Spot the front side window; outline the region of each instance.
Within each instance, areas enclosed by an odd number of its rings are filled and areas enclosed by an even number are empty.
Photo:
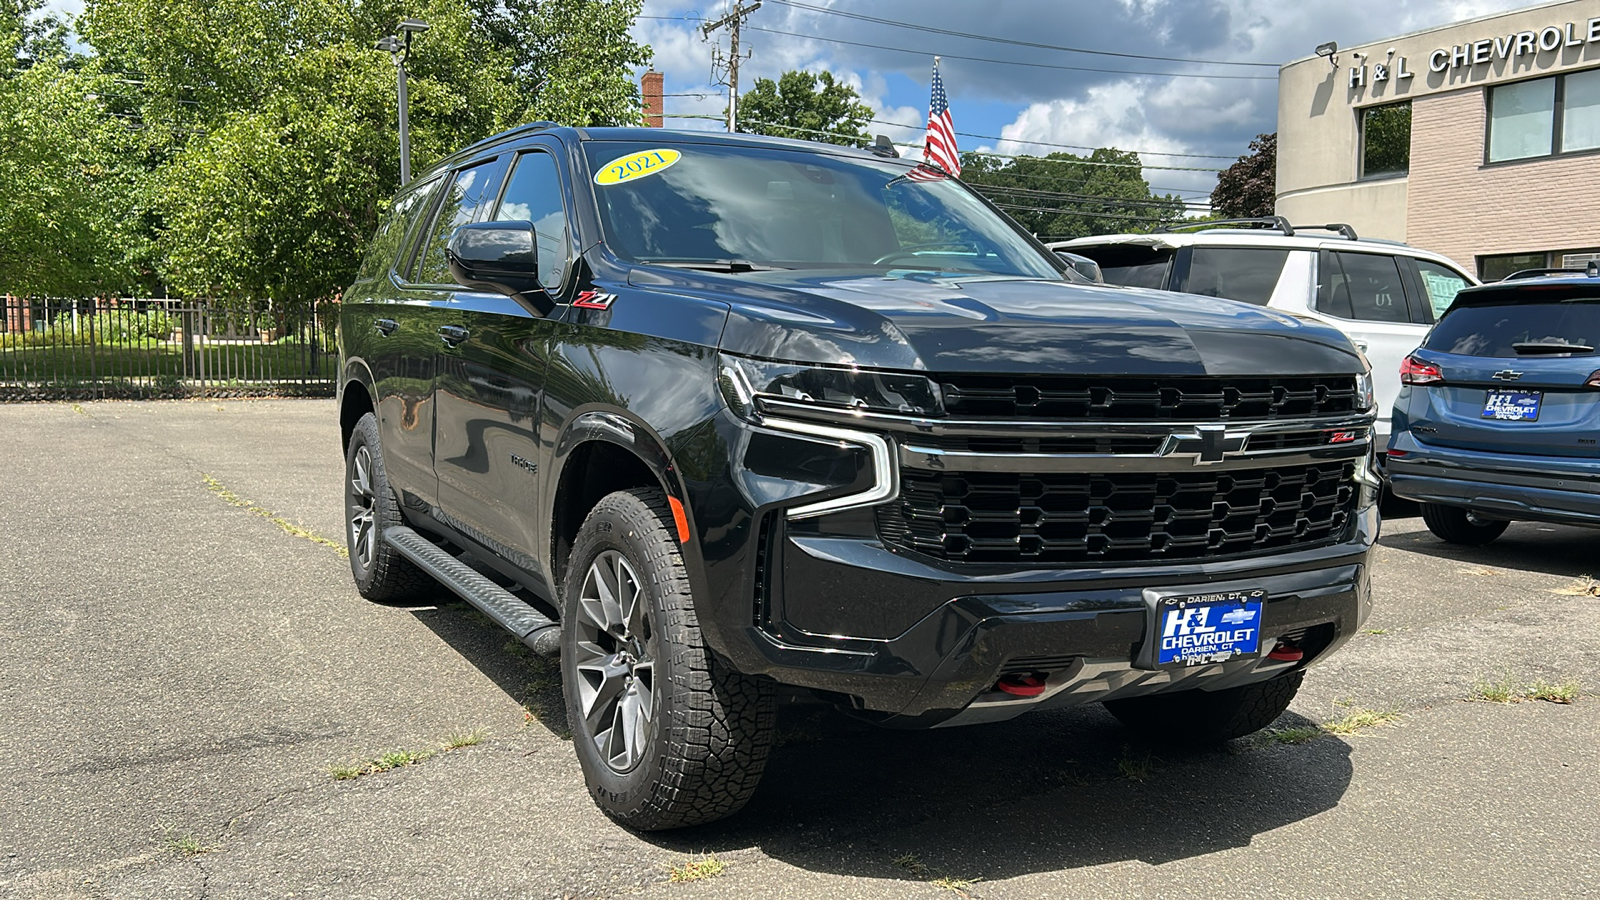
[[[1416,262],[1434,317],[1439,317],[1450,306],[1458,292],[1468,286],[1469,282],[1460,273],[1429,261],[1418,259]]]
[[[857,268],[881,272],[969,272],[1063,280],[1062,270],[959,181],[884,160],[757,146],[681,143],[669,145],[614,141],[585,142],[607,247],[633,262],[712,267]]]
[[[492,176],[498,170],[491,161],[457,171],[450,182],[448,192],[442,200],[424,251],[415,281],[424,284],[453,284],[453,278],[449,273],[445,252],[449,239],[458,226],[472,222],[478,207],[485,197],[499,187]]]
[[[1393,257],[1373,254],[1336,252],[1327,254],[1332,271],[1324,273],[1323,295],[1319,303],[1319,310],[1337,317],[1360,321],[1403,323],[1411,321],[1398,264]]]
[[[1411,143],[1412,110],[1410,101],[1367,108],[1361,111],[1362,152],[1360,173],[1362,177],[1394,177],[1408,174]]]
[[[555,161],[547,152],[529,152],[518,157],[509,182],[494,217],[494,221],[527,221],[533,224],[537,246],[539,281],[550,291],[559,288],[565,277],[568,258],[568,222],[563,204],[561,180]]]
[[[1496,87],[1490,91],[1488,162],[1497,162],[1549,155],[1552,151],[1557,78],[1545,78]]]
[[[1183,288],[1184,292],[1242,301],[1263,306],[1268,304],[1276,288],[1291,251],[1285,249],[1197,247],[1192,252],[1188,277]]]

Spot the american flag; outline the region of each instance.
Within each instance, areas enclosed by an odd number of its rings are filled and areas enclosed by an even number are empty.
[[[955,176],[960,176],[961,169],[952,119],[944,86],[939,71],[939,58],[935,57],[927,134],[925,139],[924,160],[934,164]]]

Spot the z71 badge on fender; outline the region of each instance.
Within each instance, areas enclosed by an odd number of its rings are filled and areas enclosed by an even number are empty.
[[[579,308],[604,310],[610,308],[617,298],[617,295],[590,290],[585,290],[578,294],[572,305]]]

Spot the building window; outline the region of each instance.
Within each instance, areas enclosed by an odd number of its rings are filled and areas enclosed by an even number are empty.
[[[1527,81],[1490,88],[1487,162],[1494,163],[1600,149],[1600,69]]]
[[[1366,108],[1361,111],[1361,128],[1362,136],[1360,177],[1367,178],[1404,176],[1409,172],[1412,115],[1411,102],[1406,102]]]
[[[1532,253],[1489,256],[1479,256],[1478,261],[1480,280],[1487,283],[1500,281],[1512,273],[1523,270],[1549,267],[1549,253]]]

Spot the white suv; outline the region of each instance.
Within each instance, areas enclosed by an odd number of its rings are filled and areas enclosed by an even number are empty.
[[[1243,301],[1322,321],[1343,331],[1371,362],[1379,417],[1377,447],[1387,446],[1391,411],[1399,390],[1399,368],[1404,357],[1418,346],[1433,323],[1462,288],[1480,283],[1447,258],[1395,242],[1360,239],[1349,225],[1292,226],[1281,217],[1200,223],[1197,230],[1096,236],[1048,244],[1053,249],[1086,257],[1098,263],[1106,283],[1184,292]]]

